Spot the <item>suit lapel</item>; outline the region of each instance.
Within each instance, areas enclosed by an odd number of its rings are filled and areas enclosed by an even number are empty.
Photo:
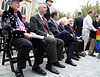
[[[38,14],[36,15],[39,21],[42,25],[44,25],[42,20]]]
[[[71,28],[69,24],[68,24],[70,32],[73,33]]]
[[[55,22],[51,19],[50,20],[55,28],[57,29]],[[58,24],[57,25],[58,27]]]
[[[45,21],[45,26],[39,15],[37,13],[36,17],[37,16],[39,22],[46,31],[46,28],[49,33],[48,25],[47,27],[48,24],[45,18],[44,17]]]

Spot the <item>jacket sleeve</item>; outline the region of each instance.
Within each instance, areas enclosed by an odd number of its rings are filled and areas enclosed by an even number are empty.
[[[24,37],[24,35],[25,31],[19,31],[11,27],[11,23],[8,15],[6,13],[8,12],[4,12],[2,16],[2,32],[5,37],[9,36],[16,37]]]
[[[68,26],[69,25],[65,25],[64,27],[66,31],[68,31],[70,33]]]
[[[77,29],[76,28],[76,24],[77,26],[76,22],[76,18],[74,21],[73,30]]]
[[[10,22],[9,18],[6,16],[6,12],[3,12],[2,19],[1,18],[2,30],[3,36],[6,36],[6,38],[9,34],[11,25]]]

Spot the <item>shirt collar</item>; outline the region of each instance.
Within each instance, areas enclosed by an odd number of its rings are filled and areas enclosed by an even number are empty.
[[[53,21],[53,22],[57,22],[56,21],[51,18]]]
[[[87,15],[87,16],[91,18],[91,16]]]
[[[17,15],[17,13],[14,13],[14,15]]]
[[[46,5],[48,8],[50,7],[46,4]]]
[[[42,14],[41,16],[38,12],[38,14],[42,20]]]
[[[99,21],[95,19],[97,22]]]
[[[70,19],[68,17],[65,18]]]

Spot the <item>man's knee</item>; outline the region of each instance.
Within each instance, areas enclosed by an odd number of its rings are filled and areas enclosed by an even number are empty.
[[[42,46],[46,46],[46,44],[45,40],[41,40],[41,44]]]
[[[26,49],[31,50],[32,48],[32,43],[29,41],[28,41],[24,43],[23,47]]]

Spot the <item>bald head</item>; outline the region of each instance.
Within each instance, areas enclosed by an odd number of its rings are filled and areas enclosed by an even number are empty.
[[[47,10],[47,8],[46,4],[42,3],[43,4],[39,4],[38,9],[39,14],[43,15],[46,14]]]
[[[73,23],[73,19],[70,18],[68,21],[68,23],[71,27]]]

